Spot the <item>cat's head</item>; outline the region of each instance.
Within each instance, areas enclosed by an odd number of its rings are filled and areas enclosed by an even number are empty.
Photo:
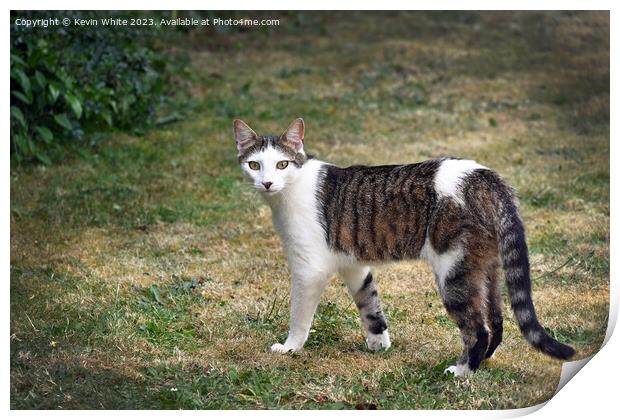
[[[304,119],[298,118],[292,122],[286,130],[279,136],[259,136],[245,123],[238,119],[234,120],[233,125],[234,136],[236,141],[239,162],[243,170],[252,180],[255,188],[268,195],[274,195],[281,191],[290,183],[294,182],[307,158],[303,148],[304,132]]]

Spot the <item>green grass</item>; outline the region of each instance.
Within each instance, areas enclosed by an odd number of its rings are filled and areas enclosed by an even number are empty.
[[[454,379],[441,374],[460,354],[460,339],[435,290],[433,275],[424,263],[408,262],[378,267],[375,272],[394,344],[388,352],[368,352],[356,310],[340,281],[331,282],[320,304],[306,348],[296,355],[270,354],[270,345],[287,337],[289,278],[281,246],[271,224],[270,211],[242,177],[231,132],[231,119],[241,117],[262,133],[280,133],[293,118],[303,116],[307,125],[306,150],[338,165],[413,162],[444,155],[472,158],[500,173],[518,190],[530,248],[535,306],[542,323],[557,338],[575,346],[581,359],[598,351],[606,330],[609,300],[609,18],[607,13],[299,13],[283,15],[283,26],[272,31],[229,33],[219,39],[226,48],[215,48],[211,35],[194,33],[188,83],[191,95],[188,118],[139,135],[114,134],[52,166],[14,167],[11,172],[11,408],[286,408],[473,409],[526,407],[549,399],[558,383],[561,364],[532,350],[520,335],[511,311],[506,311],[505,338],[495,357],[470,378]]]

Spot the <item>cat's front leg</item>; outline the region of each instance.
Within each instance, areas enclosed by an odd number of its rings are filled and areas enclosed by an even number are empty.
[[[295,352],[300,350],[306,342],[315,312],[322,294],[327,284],[328,276],[324,273],[303,271],[294,273],[293,272],[291,286],[291,301],[289,327],[289,332],[288,337],[283,344],[276,343],[271,346],[271,351],[283,353],[291,351]]]

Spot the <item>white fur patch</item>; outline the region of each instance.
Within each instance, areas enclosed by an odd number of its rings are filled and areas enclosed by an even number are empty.
[[[285,186],[279,194],[265,196],[273,212],[273,222],[281,238],[289,260],[291,271],[295,271],[301,266],[308,266],[307,269],[325,271],[331,273],[335,271],[335,267],[329,267],[329,258],[331,254],[324,237],[324,230],[319,221],[319,215],[316,194],[318,179],[323,163],[315,160],[309,160],[288,179]]]
[[[368,333],[367,341],[367,345],[369,349],[375,351],[383,349],[387,350],[391,347],[391,343],[388,331],[387,329],[380,334],[376,334]]]
[[[444,370],[444,374],[448,374],[451,373],[456,377],[462,377],[467,375],[472,372],[467,364],[462,365],[459,364],[450,366]]]
[[[437,194],[441,197],[450,197],[460,204],[464,204],[463,198],[460,189],[460,183],[463,178],[476,169],[488,169],[472,160],[465,160],[447,159],[442,162],[435,176],[434,183]]]
[[[285,344],[276,343],[271,346],[271,351],[275,353],[286,353],[290,351],[294,351],[293,348],[290,348],[284,345]]]
[[[419,257],[428,262],[431,266],[437,278],[439,290],[442,295],[444,290],[446,278],[451,274],[456,266],[463,259],[463,251],[461,246],[457,246],[442,254],[438,254],[433,248],[427,236]]]

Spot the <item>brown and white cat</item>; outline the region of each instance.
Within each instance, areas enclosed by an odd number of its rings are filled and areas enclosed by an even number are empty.
[[[367,336],[367,345],[371,350],[387,349],[391,345],[386,321],[370,267],[374,263],[420,258],[430,263],[446,310],[459,327],[464,347],[458,363],[445,370],[459,376],[476,370],[484,358],[491,357],[502,340],[503,325],[500,268],[504,270],[511,305],[523,335],[533,347],[555,358],[568,359],[574,354],[574,349],[551,338],[538,322],[532,301],[529,260],[523,223],[519,214],[513,190],[494,172],[471,160],[444,158],[403,165],[337,167],[309,156],[304,150],[304,121],[298,118],[279,136],[259,136],[240,119],[233,122],[240,166],[271,207],[275,227],[282,240],[292,279],[289,335],[285,342],[271,346],[273,352],[299,351],[307,339],[317,305],[330,277],[337,272],[346,284],[358,308]]]

